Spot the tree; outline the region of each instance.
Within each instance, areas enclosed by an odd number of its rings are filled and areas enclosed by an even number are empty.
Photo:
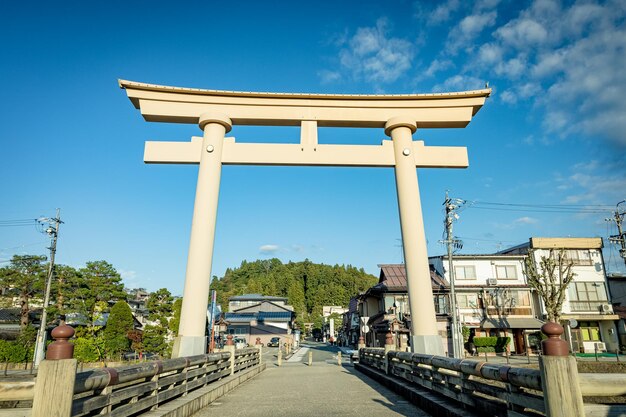
[[[146,325],[144,329],[142,341],[143,347],[146,352],[155,353],[165,357],[168,354],[169,346],[166,340],[166,335],[167,329],[160,326]]]
[[[133,329],[134,319],[130,308],[125,301],[118,301],[111,309],[104,332],[105,346],[106,351],[110,358],[119,355],[128,350],[130,344],[130,340],[127,335]]]
[[[23,255],[25,256],[14,255],[9,266],[0,269],[0,287],[4,287],[9,288],[16,293],[19,298],[21,311],[20,314],[20,326],[23,329],[29,325],[30,302],[33,296],[40,295],[44,288],[46,270],[44,263],[47,257],[43,256]]]
[[[125,294],[121,280],[121,276],[112,265],[105,261],[95,261],[93,262],[87,262],[85,267],[79,270],[79,281],[73,297],[73,305],[71,306],[74,310],[83,312],[89,321],[93,322],[95,314],[99,307],[105,306],[109,301],[116,300],[125,299]]]
[[[524,261],[526,274],[529,286],[535,289],[545,305],[547,315],[549,321],[558,323],[562,312],[562,307],[567,288],[576,274],[572,270],[573,262],[567,259],[565,250],[561,249],[556,250],[550,249],[548,256],[543,256],[537,261],[537,253],[533,250],[529,251],[528,255]]]
[[[150,294],[146,303],[146,307],[149,313],[148,318],[149,320],[161,323],[162,327],[167,327],[168,318],[171,316],[172,310],[172,302],[173,298],[169,290],[162,288]]]
[[[174,302],[172,309],[172,317],[169,321],[168,325],[169,327],[169,331],[176,335],[178,334],[182,304],[183,300],[182,298],[177,298]]]

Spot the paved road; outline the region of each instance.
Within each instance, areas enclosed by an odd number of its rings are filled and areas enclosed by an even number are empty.
[[[287,416],[291,417],[320,416],[406,416],[424,417],[430,415],[411,404],[408,401],[358,372],[351,367],[346,357],[343,368],[337,365],[337,348],[321,344],[307,343],[287,361],[283,361],[283,366],[277,367],[275,363],[274,351],[264,349],[264,357],[268,368],[258,376],[225,395],[193,417],[206,417],[220,415],[232,417],[256,416],[261,417],[276,417]],[[309,350],[313,352],[313,366],[307,366]]]

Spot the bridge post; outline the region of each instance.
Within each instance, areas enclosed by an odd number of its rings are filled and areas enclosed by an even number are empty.
[[[539,364],[541,375],[541,382],[544,395],[545,410],[547,417],[584,417],[585,414],[576,361],[574,357],[569,356],[569,344],[560,338],[564,331],[562,326],[553,322],[548,322],[542,326],[541,331],[549,337],[542,342],[543,355],[539,357]]]
[[[282,364],[282,351],[279,347],[277,359],[277,366],[279,366],[279,368]]]
[[[340,350],[337,355],[338,365],[339,366],[341,367],[342,365],[342,354]]]
[[[224,347],[224,351],[229,352],[230,352],[231,357],[230,358],[230,375],[234,375],[235,356],[236,351],[235,346],[233,342],[233,336],[229,334],[228,336],[227,334],[227,339],[226,343]]]
[[[389,375],[389,361],[388,352],[394,350],[395,346],[393,340],[393,336],[391,332],[387,332],[385,340],[384,348],[385,366],[385,373]]]
[[[45,360],[40,363],[36,380],[33,403],[32,417],[70,417],[71,413],[77,365],[77,360],[72,358],[73,352],[73,345],[67,341],[75,333],[73,328],[64,324],[52,330],[52,337],[56,339],[48,348]]]
[[[394,117],[388,120],[385,126],[385,133],[392,138],[394,151],[396,184],[403,248],[407,279],[407,288],[411,318],[411,352],[443,356],[443,346],[441,338],[438,333],[437,328],[426,242],[416,167],[416,157],[413,144],[412,135],[417,129],[415,119]]]
[[[172,358],[202,354],[206,352],[207,345],[205,324],[209,297],[209,288],[211,273],[216,220],[222,163],[222,152],[225,134],[232,129],[232,121],[225,116],[212,114],[202,114],[199,118],[199,124],[204,133],[199,166],[187,264],[179,331],[174,343]]]
[[[256,339],[255,346],[258,350],[259,365],[263,364],[262,363],[262,350],[263,345],[259,336]]]
[[[308,366],[312,366],[312,352],[313,351],[309,350],[308,355]]]
[[[361,335],[359,338],[357,347],[358,349],[359,350],[366,347],[365,338]]]

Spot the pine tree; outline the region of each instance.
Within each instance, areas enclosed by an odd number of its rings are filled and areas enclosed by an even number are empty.
[[[106,325],[104,329],[105,347],[107,354],[111,357],[116,357],[129,349],[131,341],[128,337],[128,333],[133,330],[134,319],[130,308],[125,301],[118,301],[111,309]]]

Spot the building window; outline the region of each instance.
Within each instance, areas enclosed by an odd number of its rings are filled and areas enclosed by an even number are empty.
[[[436,295],[435,294],[434,299],[436,314],[448,314],[448,307],[447,296],[445,295]]]
[[[475,267],[473,266],[456,266],[454,267],[455,275],[455,279],[462,280],[471,280],[476,279],[476,274]]]
[[[456,298],[457,304],[459,308],[478,308],[478,298],[477,294],[456,294]]]
[[[570,302],[572,311],[597,311],[601,304],[607,304],[607,295],[604,283],[598,282],[576,282],[569,285],[569,292]]]
[[[587,266],[593,266],[593,261],[591,255],[591,250],[580,250],[571,249],[567,250],[563,250],[563,254],[566,261],[572,263],[572,265]],[[559,250],[553,250],[551,256],[556,258],[560,255],[561,251]]]
[[[528,315],[532,314],[531,307],[531,301],[530,292],[525,290],[512,290],[503,288],[499,288],[486,293],[486,301],[489,314],[522,315]]]
[[[601,341],[600,334],[599,323],[594,321],[589,321],[587,322],[579,322],[579,328],[584,342],[585,341]]]
[[[496,277],[499,279],[516,279],[518,278],[516,266],[512,265],[500,265],[496,266]]]

